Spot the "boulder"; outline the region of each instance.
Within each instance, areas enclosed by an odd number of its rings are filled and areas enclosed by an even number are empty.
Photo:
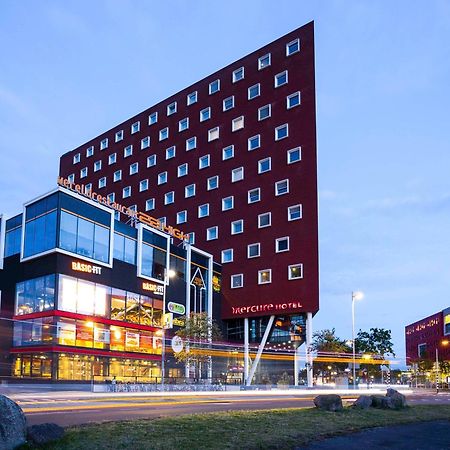
[[[367,409],[372,406],[372,397],[367,395],[360,395],[357,400],[352,404],[353,408],[360,409]]]
[[[59,439],[63,437],[64,433],[64,428],[54,423],[45,423],[43,424],[35,425],[28,427],[27,432],[27,437],[28,441],[33,443],[37,445],[42,445]]]
[[[0,450],[10,450],[25,443],[26,439],[26,419],[22,410],[18,404],[4,395],[0,395]]]
[[[406,407],[407,405],[405,396],[397,391],[397,390],[390,388],[391,389],[387,389],[386,397],[390,398],[394,408],[397,409],[401,409]]]
[[[319,395],[314,398],[314,403],[317,408],[328,411],[339,411],[343,409],[342,399],[339,395],[333,394],[328,394],[326,395]]]
[[[395,409],[395,408],[392,401],[390,397],[388,397],[380,395],[373,395],[371,396],[372,400],[372,407],[383,409]]]

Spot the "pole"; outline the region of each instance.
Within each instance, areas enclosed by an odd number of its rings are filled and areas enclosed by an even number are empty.
[[[352,340],[353,360],[353,388],[356,389],[356,362],[355,343],[355,314],[354,307],[355,299],[353,291],[352,294]]]
[[[245,317],[244,320],[244,383],[243,383],[245,386],[249,375],[249,321],[247,317]]]
[[[161,391],[164,392],[165,364],[165,322],[164,324],[165,318],[166,300],[167,278],[167,270],[168,269],[164,268],[164,280],[163,299],[162,322],[162,349],[161,372]]]
[[[436,351],[435,349],[436,357],[436,394],[440,393],[439,392],[439,367],[438,352],[438,348],[436,345]]]

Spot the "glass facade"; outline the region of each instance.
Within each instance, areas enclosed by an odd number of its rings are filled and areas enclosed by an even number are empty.
[[[50,310],[54,310],[55,300],[55,275],[49,275],[17,283],[16,288],[15,315],[21,315]]]
[[[6,221],[5,247],[4,257],[8,257],[20,253],[21,245],[22,221],[22,215],[18,215]]]
[[[144,229],[143,232],[142,253],[141,268],[141,274],[155,279],[162,280],[164,279],[164,268],[166,267],[167,247],[167,238],[161,236]]]

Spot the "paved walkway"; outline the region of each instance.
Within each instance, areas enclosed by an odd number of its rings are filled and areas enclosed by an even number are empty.
[[[306,447],[299,447],[295,450],[360,450],[383,449],[400,450],[404,449],[413,450],[450,450],[450,417],[449,420],[442,420],[430,422],[424,422],[386,427],[373,428],[359,432],[315,442]]]

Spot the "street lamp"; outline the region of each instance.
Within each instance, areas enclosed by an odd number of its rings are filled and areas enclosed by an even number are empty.
[[[364,295],[363,292],[359,291],[354,291],[356,292],[352,292],[352,339],[353,361],[353,387],[355,390],[356,386],[356,363],[355,342],[355,315],[354,308],[355,300],[359,300],[363,299]]]
[[[165,322],[166,300],[166,293],[167,287],[169,283],[169,279],[175,276],[175,271],[171,269],[168,270],[164,267],[164,283],[163,296],[162,319],[162,349],[161,372],[161,391],[164,392],[165,367],[165,334],[166,326]]]
[[[436,351],[435,349],[436,357],[436,393],[440,392],[439,391],[439,359],[438,361],[439,354],[439,341],[436,346]],[[440,344],[444,346],[448,345],[450,341],[448,340],[444,340],[440,342]]]

